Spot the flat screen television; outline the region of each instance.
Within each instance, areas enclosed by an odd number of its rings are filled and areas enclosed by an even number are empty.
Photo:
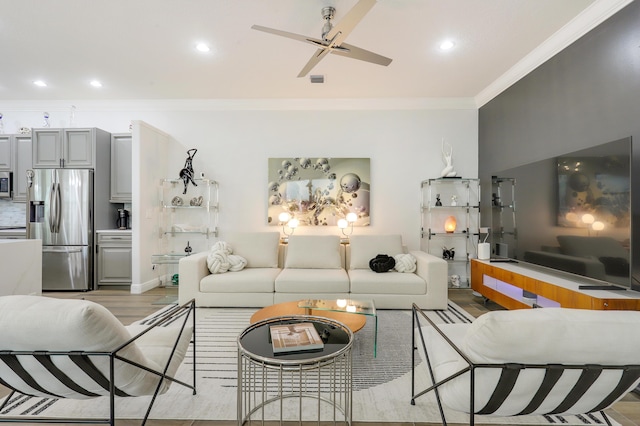
[[[491,237],[493,257],[497,260],[513,259],[584,277],[586,285],[610,285],[632,288],[631,247],[631,217],[632,145],[631,136],[622,139],[494,173],[492,178]]]

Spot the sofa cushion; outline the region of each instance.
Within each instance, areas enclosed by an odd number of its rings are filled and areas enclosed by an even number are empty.
[[[207,293],[272,293],[274,290],[274,282],[281,270],[278,268],[246,268],[236,273],[218,274],[211,274],[204,277],[200,283],[200,291]]]
[[[300,293],[302,299],[302,295],[306,293],[349,293],[349,277],[344,269],[316,269],[312,270],[306,269],[287,269],[285,268],[275,280],[275,289],[277,293]]]
[[[352,235],[350,238],[350,258],[349,269],[369,269],[369,262],[379,254],[385,254],[390,256],[394,256],[403,252],[401,235]]]
[[[280,235],[279,232],[249,232],[247,233],[235,233],[228,236],[226,240],[232,248],[234,254],[242,257],[247,260],[246,268],[278,268],[278,251]]]
[[[324,235],[322,236],[290,236],[287,248],[286,255],[285,268],[322,269],[338,269],[342,268],[340,252],[340,238],[336,235]]]
[[[358,269],[348,271],[350,282],[351,294],[387,294],[410,295],[424,295],[427,291],[427,284],[422,278],[415,274],[405,273],[401,273],[394,271],[383,273],[377,273],[370,270]]]

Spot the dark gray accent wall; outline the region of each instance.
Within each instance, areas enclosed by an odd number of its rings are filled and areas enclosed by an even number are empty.
[[[631,136],[634,144],[633,155],[632,201],[633,227],[632,241],[633,271],[635,276],[640,276],[640,2],[635,1],[626,7],[536,69],[479,109],[479,174],[482,184],[483,225],[490,226],[491,175],[497,172],[532,162]]]

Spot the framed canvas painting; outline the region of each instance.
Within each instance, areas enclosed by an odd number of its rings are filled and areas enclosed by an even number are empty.
[[[297,157],[295,158],[269,158],[268,163],[268,224],[273,225],[281,225],[280,215],[287,212],[290,217],[298,220],[299,226],[335,226],[340,219],[346,218],[349,213],[354,213],[358,217],[353,224],[357,226],[368,226],[370,222],[370,158],[319,158]]]

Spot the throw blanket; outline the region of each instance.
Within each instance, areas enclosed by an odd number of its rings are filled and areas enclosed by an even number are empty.
[[[408,254],[399,254],[394,257],[396,263],[394,269],[399,272],[407,273],[411,273],[415,272],[416,268],[416,264],[417,260],[413,255],[406,253]]]
[[[212,274],[224,273],[228,271],[235,272],[242,270],[247,264],[247,260],[239,255],[234,255],[231,246],[227,243],[223,241],[217,241],[212,247],[207,258],[207,264],[208,268]]]

